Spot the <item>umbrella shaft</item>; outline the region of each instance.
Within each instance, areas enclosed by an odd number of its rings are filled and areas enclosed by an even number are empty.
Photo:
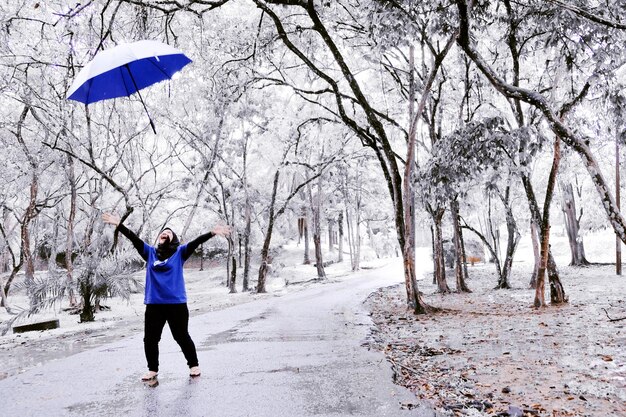
[[[128,64],[123,65],[125,66],[136,90],[141,102],[148,117],[150,122],[150,124],[155,134],[156,134],[156,131],[155,126],[151,118],[147,108],[140,93],[139,89],[133,76]]]

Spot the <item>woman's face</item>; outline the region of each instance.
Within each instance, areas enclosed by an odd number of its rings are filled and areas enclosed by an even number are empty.
[[[168,242],[171,242],[173,238],[173,234],[171,230],[167,229],[163,231],[162,231],[159,236],[158,239],[159,244],[164,244]]]

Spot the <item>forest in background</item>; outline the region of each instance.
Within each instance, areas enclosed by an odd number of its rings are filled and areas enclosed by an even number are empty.
[[[191,239],[219,221],[234,226],[235,233],[223,248],[229,267],[226,279],[231,291],[264,291],[273,249],[289,238],[303,238],[303,262],[315,263],[317,278],[325,277],[321,235],[358,271],[364,235],[377,244],[377,256],[403,256],[407,305],[416,313],[427,313],[433,308],[422,301],[415,274],[416,233],[432,235],[434,276],[440,292],[468,291],[466,261],[478,255],[469,248],[471,239],[482,243],[497,272],[497,288],[509,288],[513,257],[522,233],[533,236],[535,267],[528,283],[536,288],[534,306],[546,306],[546,285],[550,302],[560,304],[568,299],[549,249],[550,222],[562,221],[569,237],[573,265],[585,265],[584,232],[612,226],[620,241],[626,241],[626,224],[619,210],[618,159],[625,137],[626,79],[626,5],[619,2],[547,1],[383,1],[105,0],[77,3],[12,0],[0,7],[0,110],[0,135],[6,154],[1,167],[0,267],[2,306],[11,310],[11,291],[25,290],[33,313],[64,296],[90,321],[100,298],[129,294],[137,264],[125,242],[102,226],[101,212],[116,211],[147,242],[166,224],[176,228],[183,239]],[[79,70],[101,50],[140,39],[160,40],[182,50],[194,61],[170,81],[151,87],[142,94],[158,130],[155,136],[137,96],[84,105],[66,100],[66,93]],[[445,252],[454,252],[454,275],[446,277]],[[23,283],[13,283],[19,272],[24,274]]]

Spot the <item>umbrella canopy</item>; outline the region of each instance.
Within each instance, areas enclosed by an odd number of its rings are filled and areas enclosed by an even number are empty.
[[[141,102],[145,106],[139,90],[161,81],[172,78],[175,73],[192,61],[180,51],[168,45],[157,41],[144,40],[132,43],[122,44],[110,49],[99,52],[78,74],[67,94],[66,98],[88,104],[107,99],[128,96],[138,91]],[[154,131],[154,124],[150,121]]]
[[[74,81],[68,93],[66,98],[88,104],[107,99],[128,96],[143,88],[172,77],[175,73],[192,61],[181,52],[170,46],[156,41],[145,40],[132,43],[122,44],[110,49],[99,52],[80,72]]]

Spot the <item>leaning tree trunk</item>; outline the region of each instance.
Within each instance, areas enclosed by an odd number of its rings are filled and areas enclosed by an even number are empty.
[[[259,269],[257,288],[257,293],[266,293],[266,280],[268,269],[270,244],[271,240],[275,217],[274,216],[275,205],[280,171],[277,170],[274,177],[272,194],[270,203],[268,225],[261,253],[261,265]]]
[[[499,193],[499,195],[502,201],[506,213],[507,235],[508,233],[506,254],[499,282],[497,288],[502,289],[511,289],[509,280],[511,273],[514,255],[520,240],[521,236],[518,230],[510,202],[510,186],[507,186],[504,196]]]
[[[553,195],[559,165],[561,156],[560,149],[560,138],[556,135],[554,145],[554,154],[552,167],[549,175],[543,212],[543,217],[541,225],[541,262],[537,278],[537,284],[534,305],[536,307],[541,307],[546,305],[545,298],[545,277],[549,254],[549,236],[550,228],[549,211],[550,205]],[[553,293],[555,298],[551,299],[553,304],[565,302],[565,295],[557,272],[551,278],[551,285],[558,289]]]
[[[489,239],[482,233],[476,229],[472,227],[467,224],[466,223],[463,227],[473,232],[483,243],[487,248],[493,260],[495,266],[498,279],[498,283],[502,281],[502,270],[499,257],[494,246],[494,239]]]
[[[522,175],[522,181],[527,198],[531,215],[531,232],[534,233],[533,241],[536,240],[537,248],[533,247],[534,251],[536,248],[535,257],[535,269],[532,276],[531,275],[530,287],[536,289],[537,283],[537,279],[541,265],[541,231],[542,217],[534,192],[530,179],[527,175]],[[555,276],[558,276],[555,263],[554,265],[548,262],[547,267],[548,271]],[[550,248],[548,244],[548,252],[550,252]]]
[[[352,238],[353,234],[350,214],[346,206],[346,213],[345,218],[346,216],[347,237],[348,245],[350,260],[351,267],[354,272],[355,270],[355,257],[354,242]]]
[[[552,304],[556,304],[563,303],[568,301],[562,284],[559,277],[554,259],[551,253],[549,251],[548,256],[548,264],[551,264],[551,268],[548,268],[548,274],[550,289],[550,298]]]
[[[565,219],[565,225],[569,241],[571,256],[570,266],[582,266],[590,264],[585,258],[583,240],[579,233],[580,229],[580,220],[577,214],[573,187],[571,183],[565,184],[561,183],[562,195],[562,208]]]
[[[454,236],[453,236],[455,251],[455,257],[456,259],[455,266],[456,288],[458,292],[465,292],[470,293],[470,291],[466,284],[463,267],[464,261],[464,255],[461,244],[462,234],[459,218],[459,205],[458,200],[455,198],[450,200],[450,206],[453,225]]]
[[[507,289],[511,288],[509,280],[511,274],[514,255],[520,240],[521,236],[517,228],[516,223],[512,216],[512,212],[507,214],[507,230],[508,236],[506,254],[504,262],[500,281],[497,288],[503,289]]]

